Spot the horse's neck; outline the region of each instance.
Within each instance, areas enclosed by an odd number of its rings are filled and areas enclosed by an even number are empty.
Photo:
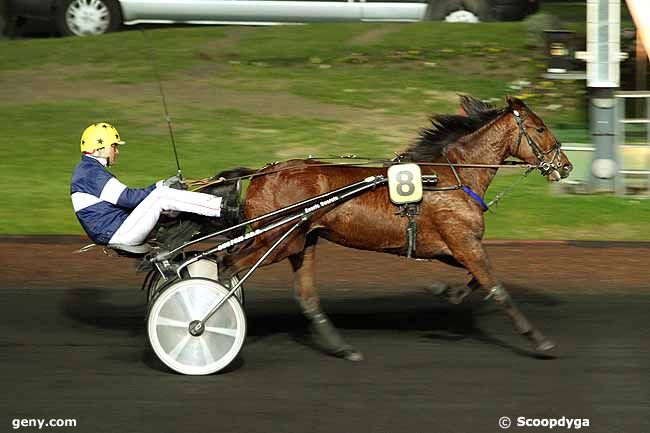
[[[509,156],[508,145],[512,139],[512,133],[505,127],[505,123],[497,121],[491,125],[483,128],[465,137],[448,147],[445,155],[450,162],[457,164],[477,164],[500,165]],[[497,172],[498,168],[460,168],[457,170],[463,184],[467,185],[480,195],[483,196]]]

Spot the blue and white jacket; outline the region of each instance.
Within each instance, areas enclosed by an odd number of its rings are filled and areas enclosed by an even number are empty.
[[[128,188],[114,177],[106,168],[106,159],[83,155],[80,163],[75,167],[71,181],[71,199],[77,217],[88,236],[96,243],[102,245],[107,245],[113,235],[126,219],[132,210],[136,207],[156,188],[155,184],[145,188]]]

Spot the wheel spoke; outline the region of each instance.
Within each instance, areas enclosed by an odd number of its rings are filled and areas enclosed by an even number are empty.
[[[214,303],[202,313],[201,318],[202,319],[204,319],[207,314],[212,311],[213,308],[221,302],[222,298],[223,297],[219,297],[217,298],[216,298]],[[220,306],[218,310],[213,313],[215,314],[226,305],[227,302],[226,302]]]
[[[165,326],[181,328],[189,328],[189,322],[184,322],[177,320],[161,316],[159,316],[156,323],[157,326]]]
[[[211,364],[215,361],[209,348],[205,340],[206,339],[200,338],[199,340],[200,344],[206,363],[207,364]]]
[[[193,306],[191,298],[188,295],[188,290],[182,290],[179,292],[182,302],[182,306],[188,315],[189,320],[195,319],[199,319],[198,315]]]
[[[204,331],[222,335],[229,336],[234,338],[237,334],[237,330],[228,328],[206,326]]]
[[[191,336],[188,332],[188,334],[184,336],[169,354],[170,357],[176,360],[180,354],[187,345],[191,338]]]

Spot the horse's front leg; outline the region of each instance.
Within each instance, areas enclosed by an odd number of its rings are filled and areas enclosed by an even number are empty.
[[[504,287],[494,276],[489,260],[481,242],[478,238],[447,239],[448,245],[456,259],[466,267],[472,274],[475,280],[474,287],[480,286],[488,292],[488,297],[492,299],[503,308],[504,312],[510,317],[517,331],[533,342],[539,351],[549,351],[556,345],[534,327],[516,305]]]
[[[304,250],[289,257],[294,273],[294,280],[295,296],[305,316],[310,320],[313,333],[317,343],[330,354],[352,361],[359,361],[363,359],[363,354],[347,343],[321,308],[319,297],[314,284],[315,250],[317,239],[316,235],[310,234],[307,238]]]

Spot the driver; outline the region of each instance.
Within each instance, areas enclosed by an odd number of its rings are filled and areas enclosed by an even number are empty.
[[[82,134],[80,148],[82,155],[80,163],[75,167],[71,181],[71,199],[77,217],[88,236],[96,243],[102,245],[120,244],[125,245],[141,245],[157,222],[162,211],[168,210],[193,213],[213,217],[220,217],[222,198],[207,194],[176,189],[182,187],[179,178],[174,176],[145,188],[129,188],[121,182],[106,169],[115,164],[119,151],[119,147],[126,143],[120,139],[118,131],[109,123],[96,123],[87,127]]]

